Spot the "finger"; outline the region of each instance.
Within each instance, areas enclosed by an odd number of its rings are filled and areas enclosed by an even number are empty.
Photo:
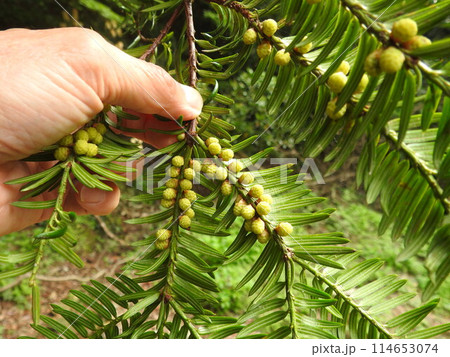
[[[105,215],[109,214],[118,206],[120,199],[120,190],[114,183],[108,182],[108,185],[114,189],[111,191],[106,191],[98,189],[92,189],[77,183],[78,194],[72,190],[65,199],[64,208],[67,211],[73,211],[80,215],[90,214],[93,215]]]
[[[182,116],[189,120],[199,116],[203,104],[201,96],[195,89],[181,84],[175,80],[162,68],[156,65],[130,56],[104,40],[100,35],[95,32],[83,29],[86,43],[93,55],[88,57],[89,66],[86,66],[86,62],[73,59],[71,64],[84,79],[88,82],[104,103],[119,105],[147,114],[157,114],[174,119]]]
[[[13,206],[10,204],[18,200],[24,195],[20,190],[21,185],[6,185],[4,182],[20,177],[26,176],[39,170],[39,165],[35,164],[28,165],[23,162],[11,162],[0,166],[0,223],[0,236],[11,232],[20,230],[43,220],[48,216],[46,210],[38,209],[27,209]],[[50,194],[46,195],[39,195],[28,200],[30,201],[40,201],[53,199]]]
[[[126,128],[141,130],[144,132],[133,132],[132,135],[137,138],[149,144],[158,149],[165,147],[177,141],[176,135],[172,135],[156,132],[150,129],[167,130],[176,130],[181,129],[181,125],[174,121],[160,121],[150,114],[139,113],[131,110],[126,110],[131,114],[138,116],[141,120],[130,120],[122,119],[121,125]],[[116,122],[117,120],[116,116],[112,113],[108,113],[109,118]],[[122,134],[130,136],[130,133],[125,130],[120,130]]]
[[[3,164],[0,171],[0,220],[2,223],[0,226],[0,236],[16,231],[18,231],[36,223],[49,219],[53,211],[53,208],[45,209],[29,209],[12,206],[11,203],[19,200],[23,194],[20,190],[20,185],[7,185],[2,182],[28,175],[39,169],[36,164],[28,165],[21,162]],[[112,183],[108,183],[114,191],[104,191],[96,189],[90,189],[78,183],[78,194],[70,188],[64,203],[64,209],[67,211],[73,211],[81,215],[87,214],[102,215],[111,213],[118,205],[120,198],[120,192],[117,186]],[[43,201],[55,199],[57,195],[57,191],[51,191],[29,199],[28,201]]]

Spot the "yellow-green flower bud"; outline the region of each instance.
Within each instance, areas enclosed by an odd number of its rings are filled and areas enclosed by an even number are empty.
[[[58,143],[61,147],[62,146],[68,147],[73,145],[74,140],[72,135],[66,135],[61,140],[60,139]]]
[[[187,229],[190,228],[191,224],[191,219],[186,215],[182,215],[179,219],[179,225],[183,228]]]
[[[173,178],[169,179],[166,183],[166,187],[171,188],[177,188],[179,184],[179,183],[178,179]]]
[[[239,178],[239,182],[244,185],[246,185],[251,184],[254,180],[254,176],[249,172],[245,172],[241,174]]]
[[[269,241],[270,237],[270,233],[266,230],[264,230],[261,234],[257,235],[257,239],[259,243],[264,244],[265,244]]]
[[[341,93],[346,84],[348,79],[346,75],[344,73],[340,72],[335,72],[337,73],[334,73],[328,78],[327,83],[329,87],[332,92],[337,94]]]
[[[273,36],[278,29],[278,25],[276,21],[272,19],[267,19],[262,22],[262,29],[264,34],[269,37]]]
[[[231,160],[234,156],[234,151],[231,149],[223,149],[220,154],[220,156],[223,161],[227,161]]]
[[[249,28],[244,34],[243,36],[243,40],[244,44],[249,45],[250,45],[256,42],[257,36],[256,32],[253,28]]]
[[[60,161],[64,161],[67,160],[70,154],[70,149],[67,147],[58,147],[54,152],[54,156],[56,160]]]
[[[173,166],[178,167],[182,167],[184,164],[184,158],[181,156],[176,156],[172,158],[172,162],[171,160]]]
[[[86,129],[86,133],[87,132],[89,137],[89,141],[91,141],[92,142],[99,133],[98,132],[94,127],[90,127]]]
[[[179,184],[180,188],[183,190],[191,190],[193,186],[192,181],[186,180],[188,179],[182,179]]]
[[[98,149],[97,145],[96,145],[92,143],[88,143],[87,145],[87,149],[86,156],[91,157],[95,157],[98,153]]]
[[[281,236],[286,236],[290,235],[293,231],[293,228],[291,224],[287,222],[280,222],[276,228],[277,233]]]
[[[215,137],[209,137],[205,142],[206,146],[208,146],[212,144],[213,143],[219,143],[219,139]]]
[[[404,43],[410,41],[413,37],[417,35],[418,30],[417,23],[413,20],[409,18],[404,18],[406,19],[401,19],[395,22],[394,22],[391,33],[391,38],[395,41],[400,43]]]
[[[191,190],[184,190],[183,193],[184,197],[188,199],[191,202],[193,202],[197,200],[197,196],[196,192],[195,192]]]
[[[348,74],[350,69],[350,65],[348,61],[343,60],[335,72],[341,72],[346,75]]]
[[[163,191],[162,195],[164,199],[169,200],[175,199],[177,195],[177,191],[173,188],[167,188]]]
[[[251,205],[247,205],[243,207],[242,208],[241,212],[240,212],[242,217],[246,220],[248,220],[252,219],[255,215],[255,210]]]
[[[270,55],[271,51],[272,51],[272,47],[270,43],[266,41],[263,41],[262,43],[258,45],[257,50],[257,54],[260,59],[262,59]]]
[[[265,229],[265,225],[264,221],[260,218],[256,218],[252,223],[251,229],[253,233],[258,234],[262,234]]]
[[[381,49],[377,49],[368,55],[365,60],[364,67],[365,72],[371,76],[376,76],[380,74],[381,72],[379,61],[380,56],[382,51]]]
[[[264,194],[258,199],[262,202],[266,202],[270,204],[272,204],[273,203],[273,199],[271,195],[269,194]]]
[[[195,217],[195,213],[193,209],[191,208],[187,208],[189,209],[185,210],[184,214],[191,219],[193,219]]]
[[[74,146],[74,150],[77,155],[84,155],[87,153],[88,149],[88,142],[85,140],[77,140]]]
[[[262,185],[258,184],[252,186],[250,190],[249,191],[249,195],[252,197],[257,198],[261,197],[264,193],[264,188]]]
[[[359,93],[363,92],[367,85],[369,81],[369,77],[364,73],[355,91],[355,93]]]
[[[245,220],[244,227],[244,228],[247,232],[251,232],[252,230],[252,220]]]
[[[390,74],[398,72],[403,66],[405,59],[403,52],[394,47],[389,47],[382,52],[379,59],[380,69],[384,72]]]
[[[427,46],[432,44],[432,41],[426,37],[424,36],[414,36],[409,42],[405,44],[405,47],[410,50],[413,50]]]
[[[205,174],[209,174],[209,175],[213,176],[217,170],[217,166],[215,164],[207,163],[202,166],[202,170]]]
[[[256,207],[256,210],[259,215],[262,216],[269,214],[271,210],[271,205],[267,202],[261,201],[263,202],[258,203]]]
[[[87,141],[89,140],[89,136],[86,130],[81,129],[75,133],[75,137],[76,141],[81,140]]]
[[[224,181],[227,177],[228,176],[228,172],[226,168],[222,167],[217,167],[217,169],[215,173],[215,178],[220,181]]]
[[[222,195],[227,196],[231,194],[232,192],[232,185],[228,182],[230,181],[224,181],[221,186],[221,191]]]
[[[190,163],[190,167],[196,172],[200,172],[201,170],[201,163],[197,160],[191,160]]]
[[[103,141],[103,136],[99,133],[97,131],[97,135],[90,141],[94,144],[98,145],[102,143]]]
[[[291,59],[291,56],[289,52],[285,52],[285,50],[284,49],[280,49],[275,55],[274,60],[275,64],[280,65],[278,66],[283,66],[288,65]]]
[[[295,52],[301,54],[305,54],[309,52],[312,49],[313,43],[311,42],[301,46],[296,46],[294,49]],[[307,39],[307,36],[306,36],[301,40],[304,41]]]
[[[241,161],[237,160],[233,160],[228,166],[229,171],[233,172],[234,173],[239,173],[244,167],[244,166]]]
[[[160,250],[164,250],[168,248],[169,246],[169,240],[165,240],[161,241],[157,240],[156,239],[155,244],[156,249]]]
[[[98,123],[94,124],[95,129],[96,127],[97,132],[101,134],[102,135],[104,135],[105,134],[107,130],[106,126],[102,123]]]
[[[165,208],[169,208],[174,206],[175,202],[176,202],[175,199],[170,200],[164,199],[162,199],[161,202],[161,206]]]
[[[159,229],[158,231],[157,229],[156,236],[157,240],[161,241],[165,241],[171,238],[172,233],[170,230],[164,229]]]
[[[326,114],[333,120],[337,120],[341,118],[345,115],[347,108],[347,104],[344,104],[342,108],[337,112],[336,111],[336,101],[332,100],[328,102],[326,110]]]
[[[186,136],[185,133],[181,133],[177,135],[177,141],[181,141],[180,142],[184,140],[185,140]]]
[[[246,204],[244,200],[242,199],[241,199],[237,202],[236,202],[233,208],[233,214],[236,216],[240,216],[243,208]]]
[[[211,155],[218,155],[221,151],[221,145],[218,143],[211,143],[208,147],[208,149]]]
[[[172,166],[171,168],[170,166],[169,173],[170,177],[175,178],[179,176],[180,174],[180,168]]]
[[[195,175],[195,171],[191,168],[186,168],[184,171],[184,175],[183,175],[185,179],[192,181],[194,179]]]
[[[184,211],[191,207],[191,201],[187,198],[181,198],[179,201],[179,206],[182,211]]]

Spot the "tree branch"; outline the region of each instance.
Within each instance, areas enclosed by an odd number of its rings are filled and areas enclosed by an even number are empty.
[[[290,320],[290,325],[292,333],[292,339],[298,339],[299,337],[297,329],[296,313],[295,302],[295,297],[292,291],[292,284],[295,277],[293,259],[289,256],[285,255],[285,289],[286,299],[288,303],[289,312]]]
[[[237,12],[243,16],[249,23],[249,24],[254,30],[258,32],[261,37],[268,41],[278,50],[285,49],[286,45],[276,36],[267,37],[263,31],[261,22],[257,18],[255,14],[248,10],[241,4],[235,1],[219,0],[205,0],[209,2],[218,4],[222,6],[227,7]],[[302,66],[307,67],[312,63],[302,56],[292,52],[291,54],[291,58]],[[311,73],[318,79],[326,72],[318,68],[311,69]]]
[[[188,42],[189,56],[188,54],[189,77],[189,85],[196,88],[197,76],[197,60],[195,42],[195,31],[193,19],[193,13],[192,6],[193,0],[184,0],[184,7],[186,19],[186,33]]]
[[[248,20],[251,25],[258,28],[262,30],[262,27],[257,18],[252,12],[248,10],[240,3],[235,1],[221,0],[206,0],[206,1],[211,3],[215,3],[222,6],[230,8],[239,13]]]
[[[197,339],[202,339],[202,338],[196,328],[192,323],[190,319],[187,317],[182,308],[177,302],[172,299],[172,300],[169,301],[169,303],[177,314],[178,314],[190,331],[192,335],[193,336]]]
[[[380,323],[374,318],[355,301],[349,296],[345,292],[341,287],[330,280],[329,278],[313,268],[298,257],[294,256],[293,260],[302,266],[306,270],[313,274],[314,276],[327,285],[339,296],[351,306],[356,310],[366,319],[381,333],[385,334],[389,338],[393,338],[392,334]]]
[[[429,70],[427,66],[417,58],[413,57],[406,53],[402,47],[398,47],[390,38],[390,32],[381,21],[379,22],[377,17],[372,14],[362,5],[353,0],[341,0],[342,4],[347,7],[350,11],[367,30],[368,32],[373,34],[385,47],[390,46],[394,46],[403,52],[406,58],[406,63],[411,67],[417,66],[424,74],[430,82],[432,82],[444,91],[445,95],[450,95],[450,90],[447,82],[439,75],[434,72]]]
[[[172,26],[174,22],[180,13],[182,9],[182,5],[181,5],[176,8],[158,36],[140,58],[140,59],[144,60],[154,52],[156,48],[167,34]]]
[[[94,215],[94,217],[97,221],[104,232],[108,237],[115,241],[123,246],[127,245],[126,244],[126,242],[120,238],[115,234],[111,231],[105,222],[100,216]]]
[[[390,38],[390,32],[383,23],[377,21],[377,17],[367,11],[363,5],[354,1],[346,0],[341,0],[342,4],[347,7],[363,26],[371,33],[385,46],[395,46],[395,44]],[[219,0],[205,0],[211,3],[215,3],[228,8],[232,9],[242,15],[249,23],[262,37],[271,42],[273,46],[279,50],[286,47],[281,40],[274,36],[269,38],[263,34],[261,24],[253,13],[248,10],[241,4],[235,1]],[[450,212],[450,202],[444,197],[442,197],[442,190],[433,175],[423,162],[417,159],[404,144],[400,148],[419,170],[432,188],[435,195],[442,203],[446,212]],[[415,66],[421,70],[428,79],[439,87],[448,95],[449,91],[448,82],[441,77],[438,72],[433,71],[426,66],[422,61],[405,53],[408,66]],[[292,56],[292,58],[304,66],[311,64],[301,56]],[[381,133],[390,141],[396,143],[396,137],[392,136],[385,128]],[[318,79],[325,73],[317,68],[311,71]],[[349,101],[353,106],[358,102],[353,96]],[[365,107],[364,112],[368,111],[370,107]]]
[[[418,169],[420,173],[426,180],[433,191],[435,198],[440,201],[447,215],[450,211],[450,202],[447,198],[443,196],[443,189],[442,189],[434,176],[435,172],[428,167],[425,162],[417,157],[414,151],[409,148],[406,144],[402,142],[399,148],[405,155],[412,165]],[[396,147],[398,146],[397,133],[393,130],[389,130],[385,127],[383,130],[383,134],[385,138],[389,141]]]
[[[188,57],[189,75],[189,85],[195,88],[197,81],[197,57],[195,43],[195,32],[192,6],[193,0],[185,0],[183,1],[186,19],[186,32],[188,43],[188,49],[189,53]],[[195,139],[194,139],[197,135],[197,126],[198,122],[196,117],[190,123],[188,133],[188,141],[192,146],[194,143]]]

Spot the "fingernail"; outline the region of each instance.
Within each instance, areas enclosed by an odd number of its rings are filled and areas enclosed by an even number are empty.
[[[182,87],[184,91],[186,102],[189,108],[193,111],[193,116],[197,116],[201,113],[202,103],[203,102],[201,96],[199,92],[193,88],[185,85],[182,86]]]
[[[91,189],[84,186],[82,186],[80,194],[80,198],[83,203],[92,204],[97,204],[103,202],[105,199],[106,195],[105,191],[97,189]]]

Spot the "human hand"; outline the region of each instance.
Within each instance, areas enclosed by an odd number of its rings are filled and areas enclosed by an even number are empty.
[[[0,32],[0,63],[2,67],[0,74],[0,203],[0,236],[48,218],[51,211],[23,209],[9,205],[20,198],[19,185],[6,185],[2,182],[41,171],[45,163],[26,163],[19,160],[37,152],[85,124],[103,109],[104,103],[119,105],[140,113],[142,120],[132,122],[135,129],[137,124],[139,129],[160,128],[161,123],[148,114],[158,114],[166,117],[177,118],[181,115],[187,120],[195,118],[201,112],[202,98],[196,90],[178,83],[160,67],[131,57],[108,43],[96,32],[78,27],[36,31],[17,29]],[[113,191],[109,192],[81,187],[78,194],[74,192],[69,193],[65,201],[65,208],[80,214],[108,214],[118,205],[120,193],[115,185]],[[175,139],[161,134],[145,132],[141,134],[140,138],[157,147],[165,146]],[[51,192],[36,196],[34,200],[49,200],[55,198],[56,193]],[[169,130],[178,124],[168,122]]]

